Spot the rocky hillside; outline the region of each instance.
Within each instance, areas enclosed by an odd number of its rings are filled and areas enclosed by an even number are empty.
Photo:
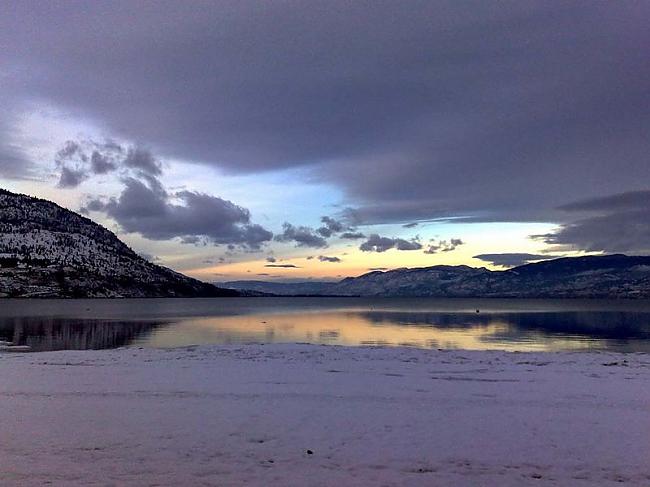
[[[201,282],[147,261],[138,255],[108,230],[84,217],[48,201],[0,190],[0,297],[157,297],[232,296],[239,295],[237,291],[223,289]]]
[[[503,271],[491,271],[487,269],[464,266],[439,266],[371,272],[358,277],[347,278],[337,283],[322,283],[319,295],[362,296],[445,297],[564,298],[650,298],[650,258],[619,255],[564,258],[526,265]],[[264,283],[256,282],[255,290],[286,295],[297,289],[301,291],[308,289],[297,286],[282,287],[280,283]],[[239,288],[243,283],[228,283],[228,287]],[[313,289],[317,289],[318,283],[312,282],[308,284]]]

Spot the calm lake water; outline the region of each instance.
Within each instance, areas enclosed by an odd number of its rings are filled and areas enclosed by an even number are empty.
[[[299,342],[356,346],[380,345],[431,348],[498,349],[515,351],[604,350],[631,352],[650,352],[650,301],[522,300],[359,298],[222,298],[215,299],[72,300],[1,300],[0,305],[0,340],[30,346],[35,351],[71,349],[101,349],[128,346],[155,347],[177,347],[198,344],[274,343]]]

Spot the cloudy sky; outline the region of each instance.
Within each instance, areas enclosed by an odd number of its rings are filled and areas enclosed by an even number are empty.
[[[650,4],[644,2],[337,1],[41,2],[0,0],[0,187],[53,200],[112,229],[139,253],[170,267],[206,280],[325,278],[360,274],[372,269],[451,264],[496,267],[585,252],[650,253]]]

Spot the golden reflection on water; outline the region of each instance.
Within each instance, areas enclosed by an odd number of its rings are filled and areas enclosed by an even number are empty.
[[[347,311],[326,312],[321,311],[279,314],[245,315],[185,319],[169,327],[157,329],[142,341],[142,345],[157,347],[176,347],[197,344],[258,343],[313,343],[355,346],[409,346],[422,348],[537,351],[592,348],[593,341],[585,338],[550,336],[530,330],[523,336],[513,337],[513,325],[496,318],[483,323],[468,321],[466,325],[438,327],[430,323],[406,323],[384,318],[370,318],[367,314]]]

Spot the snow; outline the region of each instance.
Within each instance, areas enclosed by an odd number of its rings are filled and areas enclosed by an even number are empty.
[[[4,486],[45,484],[66,486],[149,485],[260,485],[300,486],[335,485],[578,486],[650,484],[650,356],[643,354],[584,353],[512,353],[497,351],[433,351],[405,348],[356,348],[309,345],[196,346],[182,349],[121,349],[105,351],[74,351],[0,355],[0,432],[0,484]]]

